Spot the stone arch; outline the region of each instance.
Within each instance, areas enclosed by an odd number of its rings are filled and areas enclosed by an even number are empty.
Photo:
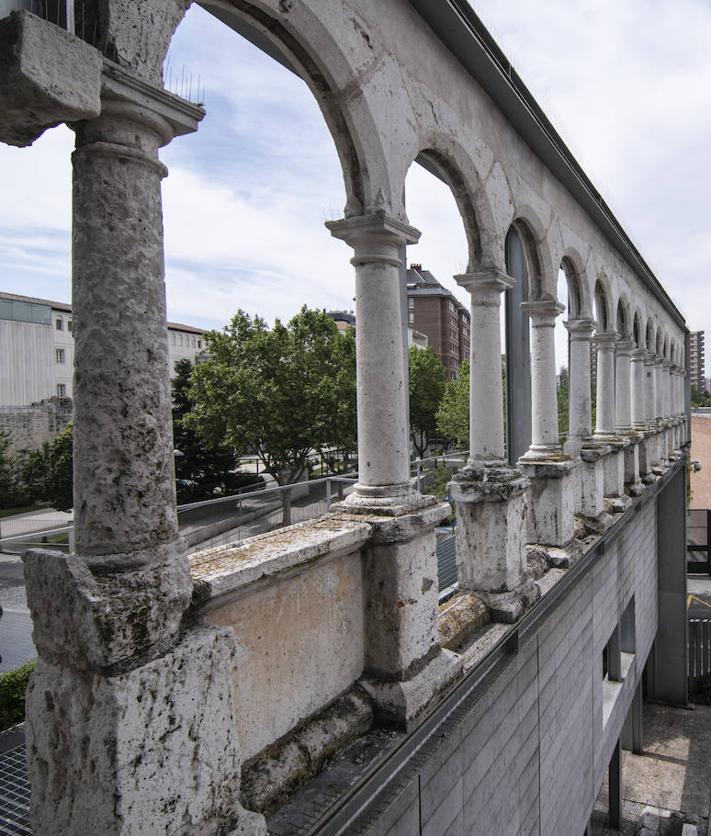
[[[526,252],[529,281],[528,296],[530,300],[549,298],[556,298],[557,269],[554,265],[550,244],[547,239],[546,229],[537,212],[528,204],[517,205],[511,225],[520,236]]]
[[[612,314],[611,297],[611,289],[609,280],[605,273],[600,273],[596,281],[594,290],[595,312],[597,325],[595,330],[604,331],[612,329],[615,321]]]
[[[447,184],[455,201],[464,227],[468,249],[467,272],[471,272],[492,261],[492,255],[484,252],[481,232],[482,228],[493,228],[494,222],[492,210],[484,191],[480,187],[479,175],[472,161],[461,146],[449,140],[449,152],[439,150],[446,142],[435,140],[420,150],[414,162],[422,166]]]
[[[623,293],[619,296],[616,310],[615,327],[619,334],[621,339],[627,339],[631,337],[632,333],[632,323],[629,303],[626,294]]]
[[[652,316],[650,315],[647,321],[646,331],[645,346],[648,352],[655,352],[655,330]]]
[[[568,319],[585,318],[592,318],[592,306],[590,296],[589,283],[585,271],[583,259],[575,248],[569,247],[564,251],[560,264],[561,268],[565,274],[568,286]]]
[[[644,348],[645,342],[645,331],[641,314],[639,309],[636,309],[633,316],[632,333],[632,338],[635,343],[636,348]]]
[[[259,46],[299,75],[314,95],[333,139],[341,165],[346,193],[345,217],[356,216],[368,211],[400,206],[400,197],[393,199],[385,153],[377,120],[365,96],[358,97],[356,106],[339,92],[350,83],[357,89],[360,82],[356,65],[358,57],[345,49],[304,0],[294,0],[289,4],[288,15],[279,13],[266,0],[201,0],[200,4],[236,31],[244,31],[245,27],[257,33],[264,46]]]
[[[663,357],[664,343],[664,337],[661,326],[658,326],[656,333],[656,339],[655,352],[658,357],[661,358]]]
[[[668,334],[665,334],[662,349],[662,356],[665,360],[669,361],[670,349],[670,343]]]

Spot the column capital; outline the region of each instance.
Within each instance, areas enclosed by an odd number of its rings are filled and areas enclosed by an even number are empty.
[[[101,93],[101,113],[94,119],[79,121],[69,124],[76,134],[76,148],[73,159],[86,155],[94,155],[139,163],[151,169],[161,177],[167,176],[167,169],[158,159],[158,149],[168,144],[174,137],[194,132],[205,115],[204,108],[176,96],[142,79],[104,58]]]
[[[645,361],[647,353],[645,349],[637,347],[632,349],[630,353],[632,361]]]
[[[516,280],[497,268],[492,267],[484,269],[460,274],[454,276],[455,281],[471,294],[472,305],[479,307],[500,307],[500,294],[515,285]]]
[[[652,367],[655,363],[655,353],[648,350],[645,350],[644,355],[645,366]]]
[[[620,336],[618,331],[611,330],[606,331],[597,331],[595,335],[594,340],[598,347],[604,349],[615,349]]]
[[[579,319],[570,319],[563,323],[568,332],[571,341],[578,341],[591,342],[595,331],[595,324],[593,320],[585,318]]]
[[[533,327],[554,327],[557,316],[565,310],[565,306],[560,303],[554,298],[528,301],[521,304],[521,309],[531,318]]]
[[[368,263],[383,264],[400,267],[402,263],[399,253],[400,248],[408,244],[417,243],[421,234],[419,230],[403,222],[381,209],[375,212],[332,221],[326,221],[325,225],[334,237],[344,241],[352,247],[355,253],[351,263],[355,266]]]
[[[664,358],[657,355],[654,355],[653,364],[655,367],[660,368],[664,365]]]
[[[630,339],[622,339],[617,342],[615,346],[616,354],[619,356],[630,356],[636,344]]]

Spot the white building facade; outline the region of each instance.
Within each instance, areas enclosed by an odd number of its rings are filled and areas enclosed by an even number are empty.
[[[25,406],[55,397],[73,398],[74,341],[72,309],[70,304],[3,292],[0,292],[0,406]],[[192,326],[178,323],[169,323],[169,362],[172,377],[175,373],[175,363],[182,358],[194,362],[204,349],[203,331]]]

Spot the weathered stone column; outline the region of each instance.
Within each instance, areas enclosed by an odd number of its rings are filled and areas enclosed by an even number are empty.
[[[615,360],[616,364],[615,383],[615,433],[626,433],[632,431],[631,402],[632,393],[631,388],[631,354],[634,344],[631,340],[623,339],[618,342],[615,348]]]
[[[645,363],[646,351],[641,348],[634,348],[631,353],[631,418],[633,427],[638,430],[642,431],[647,428],[646,399],[646,378]]]
[[[406,727],[461,669],[453,655],[440,647],[435,526],[452,511],[449,505],[418,493],[410,484],[409,465],[408,390],[400,311],[400,272],[402,248],[420,237],[418,231],[382,211],[326,223],[333,236],[347,242],[355,250],[351,262],[356,270],[356,336],[359,481],[345,502],[332,506],[334,516],[344,512],[368,515],[374,533],[365,551],[366,603],[366,671],[361,683],[370,694],[381,718]]]
[[[596,419],[595,436],[606,438],[615,437],[615,348],[619,335],[616,331],[597,332],[595,339],[597,347]]]
[[[594,332],[594,322],[589,319],[579,319],[577,320],[568,320],[565,324],[569,334],[569,354],[570,358],[569,381],[569,430],[568,439],[564,449],[572,455],[577,454],[584,442],[592,434],[591,367],[591,344]]]
[[[39,661],[27,694],[28,763],[32,789],[32,822],[35,833],[120,835],[145,831],[217,833],[240,825],[243,833],[265,833],[263,818],[243,811],[239,803],[240,754],[233,721],[231,671],[236,650],[232,632],[211,627],[181,631],[183,615],[191,599],[192,585],[185,545],[179,535],[176,514],[164,277],[161,180],[167,172],[157,153],[175,135],[194,131],[205,112],[109,62],[104,68],[100,117],[75,124],[76,148],[73,157],[73,316],[75,344],[74,411],[74,481],[76,556],[36,550],[25,556],[25,575]]]
[[[522,303],[522,308],[530,317],[532,326],[531,341],[531,407],[532,439],[531,444],[523,459],[527,460],[544,459],[561,453],[561,448],[558,431],[556,375],[554,331],[556,317],[566,308],[554,300],[540,300]]]
[[[525,490],[529,483],[520,471],[505,464],[500,316],[501,293],[514,284],[514,279],[494,269],[455,276],[457,282],[470,292],[471,300],[470,399],[470,455],[468,464],[454,478],[448,488],[457,508],[457,560],[460,591],[477,591],[486,599],[495,619],[511,621],[519,617],[526,605],[540,595],[539,589],[528,577],[526,569],[525,534]]]
[[[663,370],[664,360],[660,357],[656,357],[654,363],[655,385],[655,418],[658,423],[664,420],[664,404],[663,381]]]
[[[615,431],[616,415],[615,351],[620,335],[615,331],[605,331],[596,333],[597,353],[597,393],[596,426],[593,440],[611,448],[602,459],[604,476],[604,495],[610,497],[621,497],[624,493],[624,448],[629,444],[629,440],[619,436]],[[629,372],[627,367],[627,387],[629,390]],[[629,399],[624,411],[629,411]]]
[[[553,546],[566,546],[573,538],[576,500],[575,463],[564,453],[560,444],[558,430],[554,333],[555,319],[565,308],[555,300],[549,299],[522,303],[522,309],[531,317],[532,329],[531,343],[532,441],[529,449],[518,462],[524,474],[531,480],[527,533],[529,542]]]
[[[357,486],[345,502],[367,508],[389,508],[407,505],[413,491],[410,485],[408,406],[408,382],[406,378],[400,309],[400,286],[401,248],[419,240],[419,231],[382,212],[326,223],[332,235],[347,242],[355,250],[351,261],[356,271],[356,315],[358,448],[359,476]]]

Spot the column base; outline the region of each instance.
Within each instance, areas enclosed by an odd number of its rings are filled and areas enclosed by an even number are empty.
[[[639,488],[640,484],[639,449],[644,437],[643,433],[631,432],[627,434],[630,444],[623,450],[624,462],[624,483],[631,495],[637,495],[632,492]]]
[[[172,543],[132,553],[85,558],[42,549],[27,551],[23,557],[28,603],[33,618],[34,640],[39,656],[50,664],[109,675],[121,672],[160,656],[172,648],[177,640],[183,615],[191,600],[192,586],[185,542],[181,539]]]
[[[337,512],[344,512],[352,514],[399,516],[410,514],[439,503],[436,497],[421,494],[414,490],[410,483],[381,486],[367,486],[356,484],[351,494],[342,502],[332,504],[331,510]]]
[[[489,609],[491,621],[503,623],[514,623],[519,620],[525,612],[541,598],[541,590],[537,583],[531,578],[524,578],[517,588],[508,591],[496,593],[483,591],[478,593]]]
[[[366,629],[365,671],[362,683],[374,699],[376,715],[387,722],[406,727],[429,702],[462,670],[440,646],[435,526],[451,512],[451,506],[428,497],[419,497],[429,503],[413,513],[400,516],[371,515],[366,521],[372,526],[372,535],[365,547],[364,561]],[[341,503],[341,512],[351,511],[345,503]]]
[[[457,508],[457,525],[456,529],[457,559],[460,589],[494,594],[509,592],[519,588],[525,576],[525,532],[526,506],[524,493],[530,485],[528,479],[515,469],[499,463],[486,466],[467,465],[449,484],[450,495]]]
[[[604,497],[619,497],[624,495],[625,475],[625,451],[630,445],[629,439],[624,437],[611,437],[606,440],[605,444],[611,448],[609,453],[604,458]]]
[[[31,815],[34,832],[83,836],[88,833],[121,836],[145,831],[146,824],[165,833],[198,833],[215,836],[237,826],[234,832],[250,836],[267,833],[263,817],[242,810],[239,799],[240,756],[234,721],[231,672],[236,645],[231,629],[204,627],[189,630],[172,651],[126,673],[111,677],[52,665],[41,659],[30,681],[27,698],[27,734],[28,768],[32,788]]]
[[[456,654],[439,648],[435,655],[424,663],[420,669],[407,678],[393,681],[389,681],[366,675],[358,682],[369,695],[375,705],[375,716],[381,722],[407,730],[411,728],[414,721],[429,704],[462,674],[463,659]]]
[[[562,546],[566,545],[574,538],[574,519],[576,504],[576,474],[577,462],[568,459],[547,461],[535,461],[525,457],[519,459],[518,464],[524,474],[530,479],[531,485],[528,498],[527,537],[528,543]]]
[[[579,472],[580,512],[584,517],[597,519],[604,511],[604,463],[612,448],[608,445],[588,441],[586,446],[581,449],[580,454],[581,463]]]

